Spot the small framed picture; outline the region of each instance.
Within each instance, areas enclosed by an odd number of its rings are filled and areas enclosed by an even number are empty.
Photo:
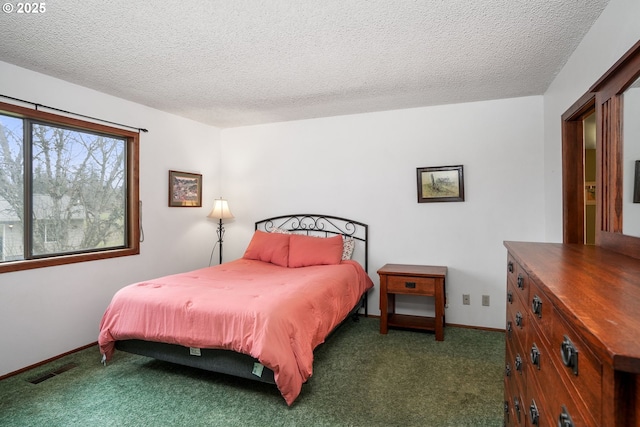
[[[463,165],[457,165],[455,166],[427,167],[417,168],[417,179],[418,203],[435,202],[457,202],[464,201]]]
[[[169,173],[169,207],[202,207],[202,175],[200,174],[189,173],[170,170]]]
[[[584,200],[586,205],[595,205],[596,203],[596,185],[595,181],[588,181],[586,182],[585,183],[585,196]]]

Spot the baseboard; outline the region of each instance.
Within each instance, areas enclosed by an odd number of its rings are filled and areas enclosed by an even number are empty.
[[[97,345],[97,341],[92,343],[91,343],[75,349],[53,357],[48,359],[26,367],[9,373],[4,375],[0,376],[0,381],[5,379],[22,373],[38,367],[51,362],[59,359],[68,355],[84,350],[93,346]]]
[[[492,328],[479,326],[469,325],[455,324],[451,323],[447,323],[446,322],[445,327],[452,327],[472,329],[479,330],[494,332],[500,332],[504,333],[505,331],[504,329],[498,328]],[[370,314],[366,317],[373,318],[380,318],[380,315],[374,315]],[[365,317],[364,316],[361,312],[360,315],[361,317]]]
[[[456,324],[446,323],[446,327],[453,327],[471,329],[487,331],[492,332],[500,332],[504,334],[505,330],[501,328],[492,328],[479,326],[467,325]]]

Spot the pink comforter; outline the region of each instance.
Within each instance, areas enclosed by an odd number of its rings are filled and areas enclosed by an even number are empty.
[[[303,383],[312,375],[313,351],[336,325],[343,320],[365,290],[374,286],[360,265],[353,261],[344,261],[340,264],[297,268],[287,268],[255,260],[239,259],[222,265],[164,277],[127,286],[115,294],[101,321],[99,339],[100,350],[107,360],[111,358],[116,340],[137,339],[176,344],[188,347],[227,349],[250,355],[275,372],[275,383],[289,406],[299,395]]]

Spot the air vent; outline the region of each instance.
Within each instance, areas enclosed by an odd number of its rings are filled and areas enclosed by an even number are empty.
[[[78,365],[74,363],[70,363],[65,365],[64,365],[53,371],[48,372],[41,375],[35,378],[29,380],[27,381],[33,384],[37,384],[61,374],[74,368]]]

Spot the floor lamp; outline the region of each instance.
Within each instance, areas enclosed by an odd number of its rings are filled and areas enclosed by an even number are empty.
[[[219,263],[222,264],[223,250],[223,238],[225,230],[223,226],[223,219],[230,219],[235,218],[229,209],[227,200],[221,198],[219,199],[215,199],[213,208],[207,217],[210,218],[219,220],[217,231],[218,242],[219,248]]]

